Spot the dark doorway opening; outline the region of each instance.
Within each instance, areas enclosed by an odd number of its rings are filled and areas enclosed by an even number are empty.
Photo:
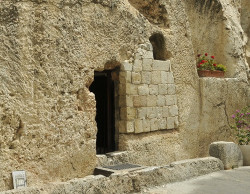
[[[114,101],[114,81],[112,80],[111,71],[105,71],[101,72],[95,72],[94,80],[90,87],[90,91],[94,93],[95,94],[96,104],[96,121],[98,130],[97,133],[96,146],[96,150],[97,154],[106,154],[104,153],[115,151],[115,115],[114,110],[115,112]]]

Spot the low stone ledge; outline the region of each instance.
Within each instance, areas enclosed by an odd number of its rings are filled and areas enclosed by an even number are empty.
[[[206,158],[202,158],[186,160],[171,163],[170,165],[162,166],[149,167],[139,170],[131,172],[114,173],[109,177],[105,177],[101,175],[95,176],[91,175],[84,178],[70,180],[69,182],[51,184],[45,187],[40,188],[40,192],[32,192],[31,190],[24,193],[19,190],[14,190],[0,193],[3,194],[23,194],[44,193],[57,194],[86,193],[90,194],[99,193],[108,193],[113,194],[139,192],[143,189],[149,187],[162,185],[168,183],[185,180],[191,178],[221,170],[223,169],[223,163],[219,159],[212,157],[208,157]]]
[[[240,148],[235,143],[231,142],[220,141],[218,142],[212,142],[214,143],[210,144],[209,151],[210,156],[212,156],[218,158],[223,162],[225,170],[226,169],[230,169],[244,165],[243,164],[243,157]]]
[[[158,186],[169,183],[182,181],[195,177],[207,174],[221,170],[223,170],[223,164],[219,159],[212,157],[207,157],[205,158],[200,158],[185,160],[180,161],[171,163],[170,165],[159,167],[150,167],[140,170],[136,172],[138,177],[136,180],[137,185],[134,182],[134,189],[138,192],[143,189],[147,187],[151,187]]]

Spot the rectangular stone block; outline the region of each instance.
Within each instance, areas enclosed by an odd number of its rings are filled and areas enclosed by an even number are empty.
[[[119,107],[126,107],[127,106],[126,103],[126,96],[119,96]]]
[[[121,67],[121,71],[132,71],[132,64],[130,64],[127,60],[123,62],[122,61]]]
[[[148,95],[149,94],[149,90],[148,85],[144,84],[143,85],[139,85],[138,88],[138,94],[141,95]]]
[[[148,59],[153,59],[153,52],[151,51],[146,51],[143,56],[143,58]]]
[[[133,107],[133,96],[131,96],[127,95],[125,100],[126,102],[126,106],[129,107]]]
[[[157,104],[157,96],[153,95],[149,95],[148,97],[147,95],[147,107],[155,107]]]
[[[177,103],[177,99],[176,95],[169,95],[165,96],[166,101],[166,105],[176,105]]]
[[[167,84],[159,84],[159,94],[163,95],[167,95],[168,93],[168,89],[169,85]]]
[[[119,75],[119,79],[120,83],[124,84],[127,83],[131,83],[131,72],[127,71],[123,72],[120,72]]]
[[[147,107],[147,117],[150,119],[158,117],[157,116],[157,112],[155,107]]]
[[[169,117],[169,113],[168,106],[164,106],[163,109],[163,111],[162,116],[165,117]]]
[[[153,59],[145,59],[144,57],[142,65],[142,70],[145,71],[152,71],[152,69]]]
[[[149,94],[152,95],[158,95],[159,91],[158,93],[158,85],[154,85],[150,84],[149,87]]]
[[[142,133],[143,131],[143,127],[142,120],[136,119],[135,122],[135,133]]]
[[[152,71],[152,79],[151,83],[154,84],[161,84],[161,72],[159,71]]]
[[[134,122],[132,121],[127,121],[126,124],[126,132],[129,133],[134,133]]]
[[[142,122],[143,128],[143,132],[150,132],[151,128],[150,127],[150,121],[147,119],[143,119]]]
[[[151,82],[151,72],[147,71],[142,71],[141,74],[142,78],[141,76],[141,83],[146,84],[150,84]]]
[[[168,93],[169,95],[173,95],[176,94],[175,85],[176,84],[168,84]]]
[[[159,130],[158,119],[156,118],[152,118],[154,119],[150,119],[150,131],[155,131]]]
[[[132,81],[132,72],[128,71],[127,70],[125,79],[126,83],[131,83]]]
[[[146,107],[147,105],[147,96],[135,96],[134,95],[133,100],[134,107]]]
[[[167,117],[167,129],[174,129],[175,127],[175,117]]]
[[[167,77],[168,79],[167,83],[172,84],[174,83],[174,79],[173,74],[172,72],[166,72],[168,73]]]
[[[165,97],[165,95],[158,95],[157,98],[157,106],[163,107],[164,105],[165,107],[165,100],[166,102]]]
[[[141,82],[141,73],[139,72],[132,72],[132,83],[135,84],[140,84]]]
[[[170,67],[170,61],[166,61],[154,60],[153,63],[153,70],[162,71],[169,71]]]
[[[140,107],[142,108],[138,108],[137,111],[137,115],[138,119],[143,119],[147,118],[147,107]]]
[[[136,118],[137,116],[137,112],[135,108],[127,107],[126,110],[127,114],[127,118],[128,120],[132,120]]]
[[[120,84],[125,84],[126,82],[126,71],[122,72],[121,70],[119,73],[119,80]]]
[[[159,119],[159,129],[162,130],[167,129],[167,119],[165,118],[161,118],[163,119]]]
[[[120,108],[120,116],[121,120],[132,120],[136,118],[137,114],[137,112],[135,108],[127,107],[123,108]]]
[[[138,93],[138,85],[128,83],[127,82],[126,87],[125,91],[126,89],[126,94],[131,95],[137,95]],[[124,94],[120,92],[122,91],[120,91],[118,92],[121,94]]]
[[[126,129],[126,122],[124,121],[119,121],[119,133],[126,133],[127,132]]]
[[[120,108],[120,116],[121,120],[127,120],[127,118],[126,107],[122,107],[124,108]]]
[[[161,72],[161,83],[166,84],[168,83],[168,73],[170,72],[162,71]]]
[[[179,115],[178,114],[178,109],[177,105],[171,105],[173,106],[169,106],[169,116],[172,117]]]
[[[126,84],[119,84],[119,94],[121,95],[125,95],[126,93]]]
[[[156,117],[159,118],[163,118],[162,113],[163,115],[163,107],[155,107],[156,109]]]
[[[133,71],[136,72],[141,72],[142,70],[142,60],[136,59],[134,61],[133,67]]]

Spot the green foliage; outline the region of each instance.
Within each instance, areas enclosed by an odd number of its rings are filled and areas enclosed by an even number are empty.
[[[235,130],[236,136],[238,140],[239,145],[246,145],[250,144],[250,106],[248,106],[240,110],[236,110],[236,113],[232,115],[233,120],[234,118],[235,124],[234,126],[232,126]]]
[[[216,70],[223,71],[225,72],[226,71],[226,67],[224,65],[220,64],[219,63],[216,67]]]

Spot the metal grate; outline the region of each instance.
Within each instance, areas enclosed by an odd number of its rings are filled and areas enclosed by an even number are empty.
[[[141,167],[142,166],[127,163],[124,164],[123,164],[112,166],[105,166],[102,168],[106,168],[114,170],[121,170],[135,168]]]

